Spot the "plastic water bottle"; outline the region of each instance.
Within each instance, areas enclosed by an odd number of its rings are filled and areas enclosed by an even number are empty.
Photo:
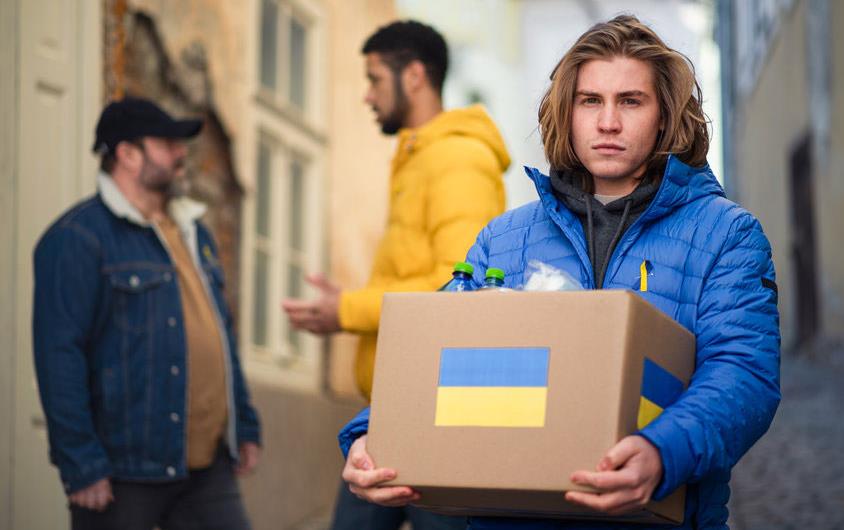
[[[512,290],[504,287],[504,280],[505,274],[503,270],[499,268],[489,267],[486,272],[484,286],[479,290],[484,291],[508,291]]]
[[[450,292],[464,292],[473,291],[474,287],[472,281],[472,276],[474,269],[472,265],[464,262],[457,262],[454,266],[452,275],[453,277],[449,282],[439,289],[439,291]]]

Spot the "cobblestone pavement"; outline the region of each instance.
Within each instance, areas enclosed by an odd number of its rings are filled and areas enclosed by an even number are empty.
[[[844,366],[826,361],[810,361],[802,358],[784,357],[782,367],[782,402],[770,430],[735,467],[731,483],[733,490],[730,506],[730,528],[734,530],[810,529],[815,530],[844,528]]]

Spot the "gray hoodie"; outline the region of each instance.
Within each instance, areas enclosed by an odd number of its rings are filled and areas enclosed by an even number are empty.
[[[642,182],[632,193],[604,205],[595,198],[593,194],[584,191],[583,174],[571,171],[559,171],[552,169],[550,173],[551,184],[555,195],[567,208],[579,217],[585,234],[589,256],[593,268],[596,289],[602,288],[607,265],[614,249],[623,234],[647,208],[656,194],[660,183],[652,179]]]

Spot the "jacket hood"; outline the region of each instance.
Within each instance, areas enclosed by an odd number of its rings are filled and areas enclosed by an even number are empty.
[[[627,209],[631,212],[640,212],[644,210],[656,193],[658,188],[658,183],[641,183],[629,194],[604,205],[599,203],[592,194],[585,192],[580,184],[580,177],[572,171],[559,171],[551,169],[549,176],[552,188],[558,198],[565,203],[570,210],[577,214],[583,215],[588,214],[587,201],[593,201],[599,207],[609,212],[619,212]],[[625,206],[628,201],[631,207]]]
[[[447,136],[465,136],[477,138],[490,147],[497,159],[502,172],[508,168],[511,161],[503,138],[496,125],[482,105],[473,105],[465,108],[444,111],[427,123],[415,129],[400,129],[398,147],[393,164],[394,170],[401,166],[413,153]]]
[[[655,220],[669,214],[676,209],[699,199],[710,195],[725,196],[724,191],[712,172],[708,164],[700,167],[693,167],[684,163],[674,156],[670,155],[666,164],[666,168],[653,201],[643,214],[643,220]],[[546,210],[552,211],[557,209],[559,202],[554,194],[551,179],[535,168],[525,167],[526,174],[533,180],[541,201]]]

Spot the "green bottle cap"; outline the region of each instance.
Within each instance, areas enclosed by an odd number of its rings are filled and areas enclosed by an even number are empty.
[[[486,270],[486,274],[485,278],[487,279],[492,278],[497,279],[503,281],[505,277],[505,273],[502,269],[491,267]]]
[[[474,271],[473,265],[463,262],[456,262],[452,271],[456,272],[460,272],[472,275]]]

